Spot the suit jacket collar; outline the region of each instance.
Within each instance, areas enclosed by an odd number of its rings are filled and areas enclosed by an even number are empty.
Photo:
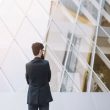
[[[33,62],[33,63],[37,61],[42,60],[40,57],[35,57],[34,59],[33,57],[33,60],[30,61]]]

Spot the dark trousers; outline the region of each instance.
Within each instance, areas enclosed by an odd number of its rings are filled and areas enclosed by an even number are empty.
[[[37,109],[42,110],[49,110],[49,103],[48,103],[44,105],[37,105],[39,104],[33,105],[28,104],[28,110],[39,110]]]

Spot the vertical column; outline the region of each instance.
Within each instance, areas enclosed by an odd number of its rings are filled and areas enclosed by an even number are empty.
[[[90,65],[92,69],[89,75],[88,79],[87,88],[87,92],[90,92],[91,90],[91,86],[92,82],[93,70],[92,72],[93,69],[95,56],[96,50],[96,46],[98,34],[98,30],[100,22],[101,14],[102,0],[100,0],[100,5],[98,6],[100,6],[98,14],[96,28],[96,32],[94,38],[94,44],[91,57],[91,61]]]

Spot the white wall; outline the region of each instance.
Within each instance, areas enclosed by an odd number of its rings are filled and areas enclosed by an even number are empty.
[[[4,0],[0,0],[0,93],[3,92],[17,92],[26,91],[27,89],[27,85],[25,79],[25,64],[32,59],[33,59],[34,56],[32,54],[31,47],[32,43],[38,41],[43,42],[45,38],[45,35],[48,23],[50,7],[50,0]]]

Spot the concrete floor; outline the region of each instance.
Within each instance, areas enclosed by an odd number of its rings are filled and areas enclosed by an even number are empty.
[[[108,93],[53,93],[52,95],[53,95],[54,100],[51,104],[50,102],[50,110],[110,110],[110,94]],[[29,110],[27,109],[26,98],[26,93],[0,93],[0,110]]]

